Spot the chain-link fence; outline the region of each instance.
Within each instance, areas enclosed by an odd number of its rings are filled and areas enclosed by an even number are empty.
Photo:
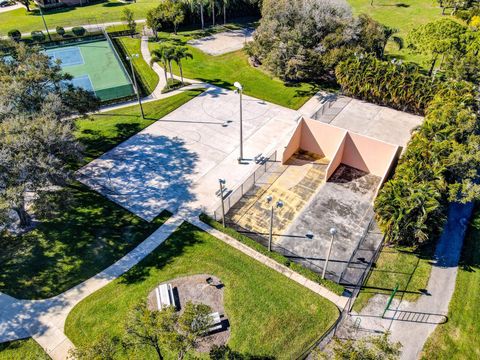
[[[224,207],[225,214],[227,214],[232,207],[240,201],[245,194],[254,187],[257,182],[268,170],[277,160],[277,151],[275,151],[267,157],[260,157],[254,160],[257,162],[258,166],[254,172],[249,176],[235,189],[231,191],[227,189],[224,195],[223,203]],[[220,221],[223,215],[222,210],[222,205],[220,204],[213,213],[213,217],[216,221]],[[222,194],[217,193],[218,197]]]

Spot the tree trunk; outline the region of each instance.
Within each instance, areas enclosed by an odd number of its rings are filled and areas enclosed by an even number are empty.
[[[212,0],[212,22],[214,28],[215,26],[215,4]]]
[[[437,59],[438,55],[435,55],[435,56],[432,63],[431,67],[429,71],[429,76],[432,76],[433,72]]]
[[[171,62],[169,59],[168,63],[171,76],[172,84],[174,80],[172,68]]]
[[[226,20],[227,16],[226,15],[226,4],[224,0],[223,6],[224,20],[224,25],[226,25]]]
[[[201,23],[201,27],[203,31],[204,28],[204,18],[203,9],[203,5],[200,5],[200,9]]]
[[[165,61],[163,65],[163,66],[165,78],[166,82],[168,83],[167,67],[167,63]]]
[[[22,201],[18,206],[14,208],[14,210],[17,214],[19,218],[21,228],[26,228],[30,226],[32,222],[31,217],[26,211],[24,202]]]
[[[184,85],[183,72],[181,61],[179,61],[178,64],[181,78],[181,82],[183,86]]]
[[[177,25],[178,24],[174,23],[174,34],[177,35]]]
[[[161,351],[160,347],[157,345],[155,345],[155,349],[159,360],[163,360],[164,359],[162,354]]]
[[[30,12],[31,11],[29,5],[29,1],[25,1],[23,4],[25,5],[28,12]]]

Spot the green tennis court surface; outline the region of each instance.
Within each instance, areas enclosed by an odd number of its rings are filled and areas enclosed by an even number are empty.
[[[59,59],[63,70],[74,77],[72,84],[94,92],[103,101],[124,97],[134,94],[133,86],[123,67],[107,40],[96,41],[83,43],[78,43],[66,46],[48,49],[46,53],[54,59]]]

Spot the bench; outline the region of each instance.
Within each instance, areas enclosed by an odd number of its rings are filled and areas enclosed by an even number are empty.
[[[209,329],[209,332],[213,332],[219,330],[221,330],[223,326],[222,325],[220,314],[217,312],[216,312],[209,314],[212,320],[212,325]]]
[[[157,306],[158,310],[162,310],[167,307],[172,306],[176,307],[175,300],[173,294],[173,290],[171,284],[163,284],[158,286],[155,290]]]

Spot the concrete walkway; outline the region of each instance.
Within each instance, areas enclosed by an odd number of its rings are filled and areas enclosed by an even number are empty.
[[[149,237],[128,254],[103,271],[60,295],[44,300],[19,300],[0,292],[0,343],[31,337],[39,344],[53,360],[63,360],[67,359],[69,352],[74,346],[64,333],[66,319],[71,310],[82,300],[108,284],[123,274],[143,259],[161,244],[186,220],[191,223],[272,269],[284,275],[337,305],[341,310],[347,304],[348,298],[337,295],[327,289],[280,264],[227,235],[212,228],[198,219],[198,214],[187,211],[181,211],[169,219]]]
[[[169,219],[150,236],[134,249],[105,270],[60,295],[44,300],[18,300],[0,292],[0,343],[28,337],[35,339],[53,360],[63,360],[67,358],[69,350],[74,346],[64,333],[65,322],[69,313],[80,301],[111,282],[133,267],[167,239],[184,221],[182,214],[177,214]]]
[[[433,259],[432,268],[427,288],[417,302],[410,302],[394,299],[383,319],[382,314],[387,302],[388,296],[382,295],[375,295],[360,314],[353,313],[347,318],[337,334],[341,337],[351,337],[356,338],[376,333],[391,332],[391,340],[402,344],[401,359],[410,360],[419,358],[424,345],[431,333],[446,320],[449,304],[454,291],[459,260],[468,221],[473,209],[473,204],[452,204],[449,209],[448,221],[438,242]]]

